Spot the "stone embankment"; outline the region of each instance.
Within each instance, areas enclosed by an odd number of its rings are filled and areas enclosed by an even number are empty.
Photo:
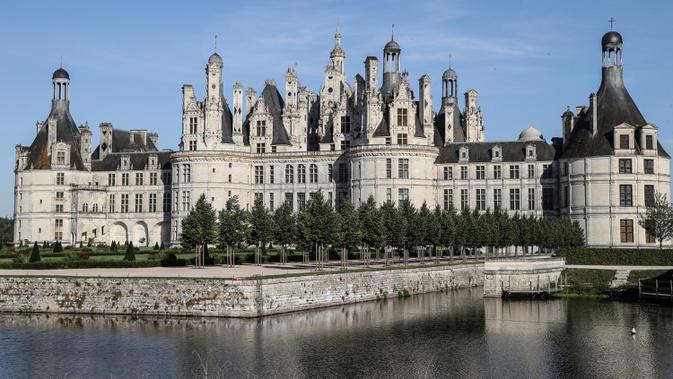
[[[27,312],[185,316],[254,317],[374,300],[483,285],[483,264],[466,264],[450,266],[433,266],[417,268],[345,272],[277,278],[232,280],[203,278],[129,278],[0,276],[0,312]]]

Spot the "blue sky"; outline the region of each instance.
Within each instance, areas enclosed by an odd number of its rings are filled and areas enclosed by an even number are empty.
[[[624,37],[624,67],[626,85],[647,120],[660,128],[660,139],[667,150],[673,153],[673,79],[669,73],[673,60],[673,1],[649,1],[645,4],[634,1],[513,1],[501,2],[451,1],[312,1],[277,1],[157,2],[153,4],[139,1],[81,2],[8,2],[0,15],[0,61],[2,129],[6,136],[0,141],[0,172],[6,179],[0,185],[0,216],[13,214],[13,170],[16,144],[30,145],[35,133],[35,121],[44,120],[50,108],[51,76],[63,56],[63,65],[71,74],[71,112],[77,123],[90,122],[97,140],[97,125],[105,120],[122,129],[141,128],[159,132],[160,147],[176,149],[179,141],[182,83],[192,83],[202,98],[204,90],[204,65],[214,48],[213,35],[218,34],[217,50],[224,60],[224,82],[227,97],[231,99],[231,86],[236,80],[260,90],[266,78],[281,83],[286,68],[296,64],[300,82],[317,91],[328,60],[336,24],[341,26],[348,79],[364,71],[363,62],[366,55],[380,56],[383,46],[390,38],[391,24],[395,23],[395,38],[402,47],[401,62],[414,84],[423,73],[431,76],[436,109],[439,103],[441,74],[448,66],[451,53],[453,68],[459,73],[459,91],[476,88],[485,115],[487,140],[515,139],[521,130],[533,124],[548,138],[560,135],[560,116],[567,105],[587,104],[589,93],[598,89],[600,78],[600,38],[608,29],[610,16],[617,20],[615,27]]]

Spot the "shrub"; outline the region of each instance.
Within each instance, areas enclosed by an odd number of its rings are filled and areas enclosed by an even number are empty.
[[[154,248],[152,249],[157,250],[161,249],[160,248],[159,244],[157,243],[159,242],[155,242]]]
[[[84,250],[78,253],[78,258],[81,260],[88,260],[90,257],[92,252]]]
[[[166,267],[179,267],[186,266],[187,262],[183,259],[178,259],[176,255],[173,253],[168,252],[164,256],[160,262],[161,266]]]
[[[54,244],[53,248],[53,252],[55,253],[59,253],[63,252],[63,247],[61,242],[60,241],[56,241]]]
[[[37,242],[34,242],[34,243],[29,260],[29,262],[39,262],[41,259],[40,254],[40,250],[38,245]]]
[[[115,252],[117,251],[117,245],[116,241],[113,240],[110,245],[110,251]]]
[[[565,258],[567,264],[604,265],[649,265],[654,266],[669,265],[673,265],[673,250],[643,249],[620,249],[598,248],[573,248],[569,249],[562,249],[556,254]]]
[[[159,250],[161,251],[165,250],[164,242],[162,241],[160,245],[160,246]]]
[[[29,261],[29,255],[25,252],[18,252],[14,255],[13,259],[13,263],[22,264],[28,263]]]
[[[6,262],[0,263],[0,269],[52,269],[75,268],[130,268],[153,267],[159,266],[159,261],[99,261],[75,260],[73,261],[63,261],[59,262],[49,261],[44,261],[31,263],[25,262]]]
[[[133,246],[132,242],[129,242],[127,246],[126,252],[124,257],[123,260],[126,261],[135,261],[135,250]]]

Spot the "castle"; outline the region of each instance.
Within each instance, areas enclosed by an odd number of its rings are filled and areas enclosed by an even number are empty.
[[[183,85],[182,135],[178,151],[158,150],[158,134],[140,130],[120,131],[107,122],[99,124],[99,146],[92,147],[92,129],[86,124],[78,127],[69,112],[70,76],[62,67],[53,73],[52,109],[44,122],[37,123],[35,139],[30,146],[16,146],[14,242],[60,240],[64,243],[130,241],[137,245],[179,244],[181,221],[202,193],[219,210],[230,197],[238,196],[243,207],[249,207],[257,197],[272,211],[286,201],[298,212],[313,194],[320,190],[335,207],[345,200],[358,205],[372,196],[378,204],[408,200],[419,207],[424,201],[431,207],[484,210],[498,208],[508,212],[541,217],[568,217],[581,223],[588,245],[626,247],[655,245],[654,241],[638,224],[638,218],[657,191],[668,195],[670,183],[669,157],[657,140],[657,127],[645,121],[624,85],[622,75],[622,35],[612,30],[602,37],[602,81],[598,92],[590,95],[588,104],[562,113],[562,137],[547,141],[536,128],[527,128],[513,141],[485,141],[484,119],[475,89],[465,92],[461,109],[457,73],[449,67],[441,76],[442,97],[436,109],[431,94],[431,76],[423,75],[413,84],[406,72],[401,72],[402,48],[393,38],[384,46],[381,64],[376,56],[365,57],[364,77],[357,73],[352,84],[347,79],[341,35],[337,28],[321,88],[316,93],[301,85],[296,70],[288,69],[282,86],[267,80],[260,94],[235,82],[230,104],[222,84],[222,58],[215,52],[207,61],[205,99],[199,100],[192,85]]]

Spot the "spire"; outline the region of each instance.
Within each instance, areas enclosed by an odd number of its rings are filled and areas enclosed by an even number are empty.
[[[341,35],[339,26],[337,26],[336,29],[335,36],[334,34],[335,42],[335,48],[338,47],[340,47],[341,37]]]

